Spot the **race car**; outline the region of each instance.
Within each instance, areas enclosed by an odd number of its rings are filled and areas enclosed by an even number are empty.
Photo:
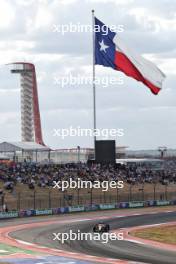
[[[109,232],[110,228],[109,224],[104,223],[100,222],[101,223],[97,223],[93,228],[93,232],[96,233],[100,233]]]

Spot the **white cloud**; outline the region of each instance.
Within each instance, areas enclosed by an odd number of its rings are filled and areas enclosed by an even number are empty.
[[[0,88],[0,93],[2,97],[4,93],[5,94],[8,94],[10,97],[10,95],[15,93],[19,94],[20,93],[20,89],[19,88],[13,89],[8,89]]]
[[[36,12],[36,16],[35,20],[34,25],[36,28],[37,29],[44,28],[50,24],[52,20],[52,16],[51,12],[47,9],[47,5],[46,7],[39,7],[37,14]]]
[[[58,0],[60,1],[56,0],[54,2],[54,4],[59,4],[57,3],[64,5],[69,5],[74,3],[78,1],[76,0]]]
[[[167,31],[167,30],[171,31],[175,31],[176,29],[176,15],[173,19],[161,17],[156,14],[150,9],[140,7],[136,7],[129,10],[129,14],[135,16],[136,20],[140,25],[142,24],[145,29],[154,29],[154,32],[157,33],[161,31],[162,30]]]
[[[176,76],[176,58],[168,58],[170,59],[166,59],[162,61],[161,66],[165,73],[166,71],[166,74],[171,75],[171,74]]]
[[[15,17],[15,11],[11,4],[7,1],[5,0],[1,0],[0,5],[0,29],[7,29],[12,23]]]
[[[36,1],[34,0],[26,0],[28,1],[24,0],[15,0],[17,5],[28,6],[34,3]]]
[[[134,2],[134,0],[86,0],[86,2],[99,3],[105,3],[109,4],[112,3],[118,5],[126,5]]]

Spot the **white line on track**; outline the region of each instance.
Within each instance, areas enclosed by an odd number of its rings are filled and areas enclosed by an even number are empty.
[[[130,239],[126,238],[124,240],[135,243],[144,245],[146,244],[142,242],[134,239]]]
[[[24,241],[20,240],[16,240],[18,243],[26,245],[34,246],[34,244]]]

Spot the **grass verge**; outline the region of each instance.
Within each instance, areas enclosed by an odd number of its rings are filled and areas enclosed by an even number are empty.
[[[131,232],[132,235],[137,237],[147,239],[169,244],[176,245],[176,225],[172,225],[170,226],[160,226],[148,228],[138,230]]]

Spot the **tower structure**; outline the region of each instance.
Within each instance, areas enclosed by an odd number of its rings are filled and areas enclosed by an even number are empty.
[[[41,123],[39,106],[38,93],[36,75],[35,68],[34,64],[25,62],[16,62],[11,64],[12,65],[11,73],[16,74],[20,74],[21,97],[21,133],[22,141],[27,142],[35,142],[42,145],[45,145],[43,141],[42,134]]]

